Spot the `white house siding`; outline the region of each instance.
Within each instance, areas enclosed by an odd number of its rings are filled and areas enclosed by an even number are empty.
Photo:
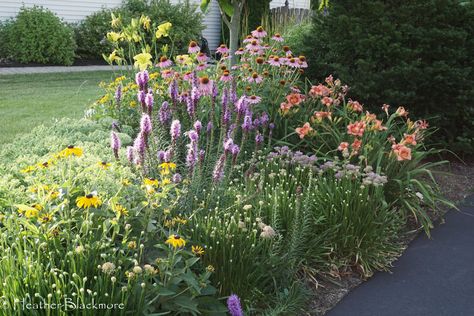
[[[289,6],[291,8],[298,8],[309,9],[310,7],[310,0],[288,0]],[[272,8],[281,7],[285,5],[285,0],[274,0],[270,2],[270,8]]]
[[[31,7],[35,5],[42,6],[50,10],[55,13],[66,22],[77,22],[83,19],[92,13],[98,11],[102,8],[113,8],[119,6],[123,0],[0,0],[0,21],[16,16],[22,6]],[[213,2],[204,18],[204,23],[206,27],[202,35],[208,40],[210,48],[214,49],[220,44],[220,36],[221,26],[219,9],[216,1]],[[199,5],[201,0],[191,0],[191,2]],[[178,3],[183,0],[171,0],[172,3]]]

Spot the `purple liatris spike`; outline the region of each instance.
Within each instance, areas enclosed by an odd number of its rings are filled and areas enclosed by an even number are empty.
[[[137,73],[135,77],[136,83],[138,86],[140,90],[145,90],[149,80],[149,75],[147,70],[144,70],[144,71]]]
[[[233,81],[232,84],[232,88],[230,92],[230,102],[235,105],[238,99],[237,92],[237,85],[236,81]]]
[[[213,129],[213,124],[210,120],[207,125],[206,131],[208,135],[210,134]]]
[[[231,151],[233,158],[233,162],[234,164],[237,157],[240,152],[240,147],[238,145],[234,144],[231,149]]]
[[[168,124],[168,123],[171,118],[171,114],[169,104],[167,101],[164,101],[161,106],[159,110],[159,120],[163,125]]]
[[[200,163],[203,163],[205,158],[205,150],[201,149],[199,152],[199,159]]]
[[[128,146],[127,149],[127,153],[126,151],[127,156],[127,160],[131,163],[133,162],[134,158],[134,148],[132,146]]]
[[[169,93],[170,97],[173,102],[177,102],[178,98],[179,91],[178,90],[178,84],[176,80],[173,80],[170,85],[169,88]]]
[[[225,140],[223,145],[225,153],[227,153],[231,152],[232,146],[233,148],[234,143],[232,138],[227,138],[229,139]]]
[[[197,154],[197,147],[195,143],[191,143],[186,145],[188,149],[186,159],[186,165],[189,169],[189,173],[192,174],[198,159]]]
[[[148,113],[151,114],[153,107],[154,103],[154,99],[152,91],[151,90],[146,94],[145,99],[145,104],[147,107]]]
[[[263,143],[264,139],[264,136],[259,132],[258,131],[255,137],[255,141],[257,145],[258,146],[259,146]]]
[[[229,138],[233,135],[232,134],[236,127],[236,123],[235,125],[234,123],[230,125],[228,130],[226,134],[226,137]]]
[[[247,100],[245,95],[238,99],[238,100],[235,104],[235,108],[237,112],[240,116],[245,114],[247,111],[248,106],[247,105]]]
[[[123,85],[119,84],[116,89],[115,94],[115,101],[118,103],[120,103],[122,98],[122,86]]]
[[[182,180],[182,176],[178,173],[177,173],[173,175],[172,179],[173,183],[180,183]]]
[[[200,132],[202,129],[202,124],[198,119],[194,124],[193,126],[197,133],[200,134]]]
[[[113,121],[111,125],[112,130],[115,130],[119,132],[121,131],[121,129],[118,122],[117,121]]]
[[[243,128],[244,132],[249,132],[252,128],[252,112],[249,110],[247,110],[245,116],[244,115],[244,120],[242,126],[242,130]]]
[[[164,162],[165,162],[165,151],[161,150],[159,151],[158,151],[157,155],[158,159],[161,163]]]
[[[228,106],[225,110],[223,117],[223,124],[226,125],[230,122],[231,118],[231,112],[229,107]]]
[[[165,151],[164,161],[166,162],[170,162],[172,158],[173,154],[173,150],[171,149],[169,149]]]
[[[121,146],[121,142],[116,132],[112,131],[111,134],[111,147],[113,151],[115,158],[117,159],[119,158],[118,153]]]
[[[222,154],[216,163],[216,164],[213,171],[213,181],[217,183],[218,182],[219,182],[223,179],[224,175],[225,163],[226,159],[226,155],[224,154]]]
[[[198,133],[194,130],[189,130],[191,131],[187,132],[189,138],[192,143],[196,143],[198,139]]]
[[[266,127],[268,125],[269,121],[269,115],[265,112],[261,115],[260,120],[260,124],[261,126]]]
[[[137,136],[134,142],[134,150],[142,157],[144,157],[145,153],[146,145],[145,139],[145,135],[141,131]]]
[[[231,316],[243,316],[243,313],[239,297],[237,295],[233,294],[229,296],[229,297],[227,300],[227,305],[229,312]]]
[[[174,120],[171,125],[170,130],[171,139],[174,144],[180,136],[181,132],[181,125],[179,120]]]
[[[149,135],[151,133],[152,129],[152,125],[150,117],[148,114],[143,114],[141,119],[140,126],[141,132],[145,134],[145,135]]]
[[[219,92],[217,84],[213,84],[212,89],[212,97],[214,101],[215,101],[215,100],[217,97]]]

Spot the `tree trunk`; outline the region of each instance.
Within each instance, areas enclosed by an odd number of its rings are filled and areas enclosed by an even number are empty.
[[[235,53],[239,47],[239,42],[241,23],[241,18],[242,10],[245,0],[233,0],[232,3],[234,9],[233,11],[233,15],[231,18],[229,31],[230,33],[230,37],[229,41],[230,47],[229,47],[231,54],[231,65],[235,65],[236,61],[236,57]]]

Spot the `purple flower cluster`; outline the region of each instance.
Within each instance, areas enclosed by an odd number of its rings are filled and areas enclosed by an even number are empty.
[[[119,157],[118,155],[120,147],[121,147],[121,142],[116,132],[112,131],[111,134],[111,147],[113,151],[115,158],[118,159]]]
[[[314,168],[318,158],[314,155],[306,155],[299,151],[294,152],[290,150],[286,145],[282,147],[275,147],[273,152],[272,152],[266,157],[270,160],[279,160],[291,165],[299,165],[305,167]]]
[[[227,300],[227,304],[228,310],[231,316],[242,316],[244,315],[242,309],[239,297],[237,295],[233,294],[229,296],[229,297]]]

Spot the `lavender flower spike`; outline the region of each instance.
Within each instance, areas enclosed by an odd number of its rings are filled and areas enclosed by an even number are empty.
[[[228,298],[227,303],[227,305],[229,312],[231,316],[243,316],[243,313],[239,297],[237,295],[233,294]]]
[[[122,86],[123,85],[119,84],[116,89],[115,94],[115,100],[117,104],[120,104],[122,97]]]
[[[131,163],[133,162],[134,158],[134,148],[132,146],[128,146],[127,149],[127,160]]]
[[[150,90],[145,96],[145,104],[147,107],[148,112],[150,115],[153,109],[154,103],[154,99],[152,90],[150,88]]]
[[[151,133],[152,129],[152,125],[150,117],[148,114],[143,114],[141,119],[140,128],[142,132],[146,135],[148,135]]]
[[[200,134],[200,132],[202,129],[202,124],[198,119],[194,124],[193,126],[197,133]]]
[[[180,136],[181,132],[181,125],[179,120],[174,120],[171,125],[170,131],[171,137],[172,142],[175,143]]]
[[[143,70],[145,71],[139,72],[137,73],[135,77],[136,83],[139,87],[139,90],[146,90],[147,85],[149,80],[149,75],[147,70]]]
[[[113,130],[111,133],[111,147],[113,151],[114,155],[116,159],[119,159],[118,153],[121,146],[121,142],[117,134]]]
[[[213,181],[216,183],[221,182],[224,176],[225,163],[226,159],[226,155],[224,154],[222,154],[216,164],[213,171]]]
[[[161,108],[159,110],[159,121],[163,124],[167,124],[171,118],[171,114],[169,106],[169,103],[166,101],[165,100],[162,104]]]

